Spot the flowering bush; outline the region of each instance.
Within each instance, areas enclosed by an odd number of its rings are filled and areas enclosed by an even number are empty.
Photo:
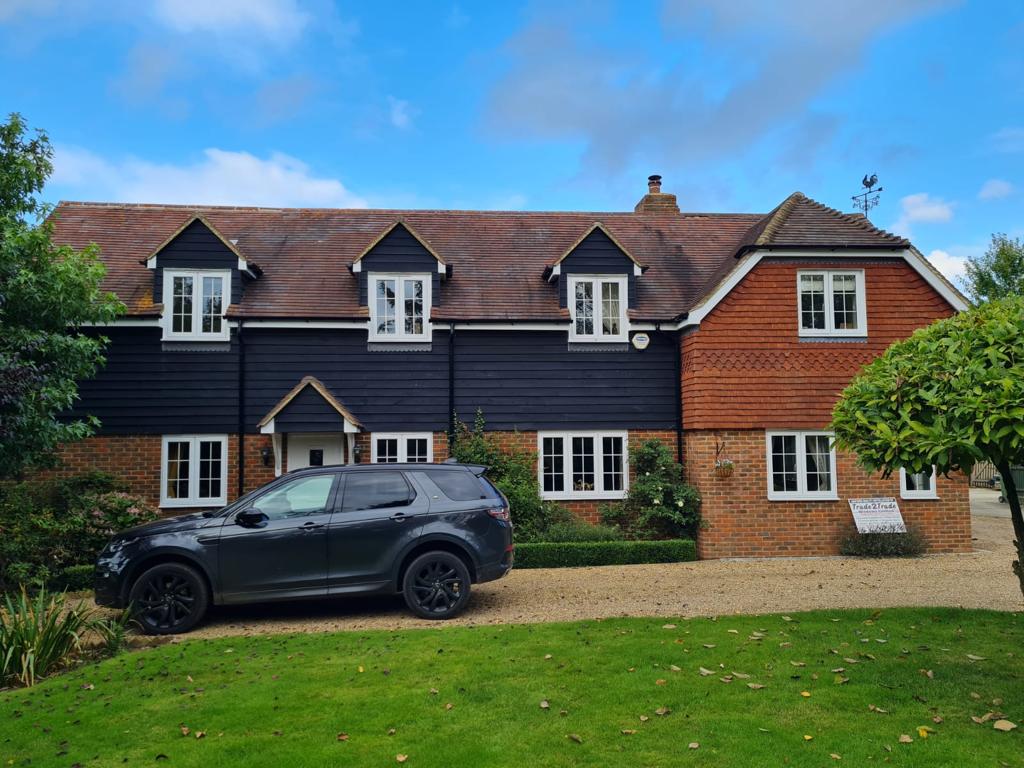
[[[113,477],[99,473],[92,473],[72,478],[53,481],[29,481],[9,484],[0,488],[0,588],[9,589],[19,584],[38,586],[53,583],[66,569],[93,563],[99,551],[114,532],[155,519],[158,513],[141,499],[126,493]]]
[[[684,481],[681,466],[674,459],[668,447],[657,441],[649,440],[634,451],[633,462],[636,472],[624,502],[619,506],[606,508],[603,512],[604,522],[619,526],[631,538],[641,539],[656,538],[682,538],[694,536],[700,525],[700,496],[698,491]]]

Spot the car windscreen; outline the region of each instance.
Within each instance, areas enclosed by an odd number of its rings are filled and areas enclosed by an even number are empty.
[[[494,498],[500,498],[500,495],[490,482],[482,477],[478,477],[471,472],[466,470],[440,469],[426,472],[429,477],[448,498],[454,501],[465,501]]]

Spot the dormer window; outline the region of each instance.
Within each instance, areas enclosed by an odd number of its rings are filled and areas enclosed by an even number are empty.
[[[368,276],[370,299],[370,341],[429,341],[431,336],[429,312],[431,305],[431,276],[427,274],[387,274],[375,273]]]
[[[231,271],[186,270],[164,270],[163,277],[164,314],[163,318],[164,340],[216,341],[229,339],[229,328],[225,316],[230,295]]]
[[[628,276],[585,276],[573,275],[569,277],[568,291],[571,322],[569,339],[574,342],[622,342],[628,340],[627,298],[628,294]]]
[[[863,270],[800,270],[798,274],[799,335],[824,337],[835,336],[867,336],[867,328],[865,292]]]

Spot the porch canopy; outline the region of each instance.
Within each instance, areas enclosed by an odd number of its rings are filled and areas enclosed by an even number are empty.
[[[283,451],[283,436],[292,433],[343,433],[346,438],[346,454],[351,462],[354,446],[354,436],[364,429],[359,419],[336,398],[324,384],[315,377],[306,376],[268,412],[259,423],[260,433],[272,435],[276,473],[281,474]]]

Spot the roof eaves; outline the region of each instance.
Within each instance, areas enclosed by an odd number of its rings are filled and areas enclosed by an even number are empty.
[[[155,257],[195,221],[199,221],[213,233],[243,264],[247,264],[247,259],[232,241],[224,236],[203,214],[193,213],[187,220],[146,257],[139,262],[145,264]]]
[[[415,230],[404,216],[399,216],[398,218],[378,234],[358,255],[352,262],[350,266],[353,266],[358,263],[366,256],[389,234],[400,225],[406,229],[439,263],[447,266],[445,260],[434,248],[430,243]]]

